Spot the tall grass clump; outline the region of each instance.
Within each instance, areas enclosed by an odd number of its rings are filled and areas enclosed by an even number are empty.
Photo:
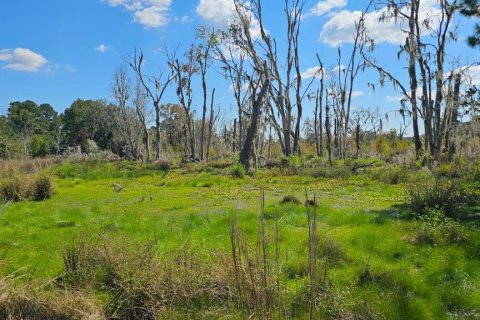
[[[51,320],[82,319],[101,320],[105,319],[99,302],[93,294],[91,295],[81,292],[76,292],[53,286],[50,282],[40,283],[31,283],[21,287],[15,284],[22,276],[14,274],[0,279],[0,319],[16,320],[17,319],[40,320],[48,319]]]
[[[467,242],[469,238],[469,231],[459,223],[451,218],[445,216],[444,211],[437,209],[428,209],[425,214],[418,219],[419,222],[415,230],[413,241],[415,244],[435,246],[439,246],[453,244],[461,244]]]
[[[0,193],[3,201],[8,202],[17,202],[21,201],[26,200],[30,197],[30,182],[25,175],[23,178],[18,175],[15,175],[9,178],[8,178],[1,183],[0,188]]]
[[[141,244],[104,237],[99,243],[94,243],[83,240],[76,241],[64,251],[64,272],[57,280],[58,285],[80,291],[92,289],[105,294],[103,312],[107,319],[158,319],[169,311],[176,311],[181,319],[188,314],[199,314],[203,311],[231,309],[230,301],[233,289],[229,287],[229,282],[225,275],[225,269],[229,268],[222,257],[217,261],[214,255],[206,260],[200,257],[199,253],[189,249],[184,246],[177,251],[168,253],[164,256],[159,254],[155,242],[149,241]]]
[[[38,201],[42,201],[48,199],[50,199],[54,194],[55,190],[53,178],[49,175],[44,174],[36,177],[33,183],[33,187],[32,194],[33,200]]]
[[[246,171],[244,166],[240,164],[235,164],[237,165],[232,166],[230,170],[230,175],[235,178],[242,178],[245,176],[246,172]]]
[[[0,198],[5,202],[16,202],[32,200],[37,201],[42,201],[51,198],[54,193],[54,184],[53,179],[51,176],[44,174],[38,175],[15,175],[0,182]]]
[[[428,210],[433,209],[442,210],[447,217],[454,217],[456,214],[456,210],[466,202],[468,197],[463,188],[462,188],[455,182],[444,180],[436,180],[433,182],[420,183],[412,186],[409,191],[410,203],[411,208],[416,215],[424,215],[428,213]]]

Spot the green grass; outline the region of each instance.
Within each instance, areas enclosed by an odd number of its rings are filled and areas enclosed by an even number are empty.
[[[284,176],[269,170],[257,172],[254,177],[231,178],[230,168],[201,170],[173,169],[166,173],[153,167],[121,162],[117,163],[66,163],[46,170],[56,174],[56,195],[44,202],[23,202],[10,204],[0,212],[0,274],[5,276],[19,270],[26,275],[21,281],[55,278],[64,272],[63,252],[80,238],[87,238],[95,244],[106,240],[124,244],[154,243],[158,256],[167,258],[182,247],[187,247],[208,262],[214,253],[223,252],[228,256],[230,251],[230,223],[234,212],[238,216],[240,228],[251,242],[257,237],[260,187],[266,191],[266,214],[269,239],[273,238],[274,215],[280,214],[282,279],[286,289],[284,301],[290,317],[305,317],[304,299],[308,261],[308,233],[305,205],[281,202],[286,194],[302,200],[305,189],[317,195],[319,221],[318,236],[320,240],[318,268],[323,275],[326,259],[328,292],[320,297],[321,313],[328,318],[350,315],[367,318],[400,319],[473,319],[480,316],[480,232],[472,229],[467,243],[437,246],[419,245],[412,242],[418,222],[404,218],[406,195],[406,185],[373,180],[364,174],[342,179],[301,176]],[[183,314],[181,310],[171,310],[172,314]],[[115,185],[122,187],[121,191],[115,190]],[[230,312],[239,317],[238,310]]]

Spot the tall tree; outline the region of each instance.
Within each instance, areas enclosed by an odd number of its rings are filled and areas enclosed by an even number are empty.
[[[185,128],[186,126],[188,137],[188,143],[190,150],[190,160],[195,160],[197,155],[196,148],[195,120],[195,116],[193,108],[193,78],[200,70],[195,48],[193,46],[184,54],[185,60],[181,61],[175,57],[169,57],[169,65],[175,77],[174,78],[176,82],[176,93],[179,99],[180,104],[184,110]]]
[[[462,10],[460,12],[464,15],[468,17],[479,17],[480,15],[480,4],[478,0],[462,0],[459,5],[461,9]],[[473,47],[479,47],[480,45],[480,24],[476,23],[474,31],[472,35],[468,37],[468,44]]]
[[[169,85],[174,80],[176,75],[172,74],[165,76],[167,70],[161,70],[158,76],[147,76],[143,73],[142,69],[144,62],[144,56],[142,51],[138,56],[135,49],[134,55],[129,58],[127,62],[137,76],[139,81],[144,89],[147,95],[153,103],[155,114],[155,160],[159,161],[160,157],[161,134],[160,129],[161,117],[160,119],[161,109],[161,102],[165,92]]]

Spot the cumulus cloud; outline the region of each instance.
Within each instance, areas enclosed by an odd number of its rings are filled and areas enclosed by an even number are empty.
[[[107,51],[112,50],[112,47],[105,45],[106,44],[103,44],[103,43],[93,49],[96,49],[94,50],[102,54],[106,53]]]
[[[319,66],[315,67],[312,67],[308,68],[303,72],[301,74],[302,79],[310,79],[314,77],[318,79],[320,79],[322,75],[322,68]]]
[[[45,57],[40,54],[36,53],[29,49],[21,48],[14,49],[0,49],[0,60],[6,63],[2,68],[16,71],[29,72],[38,72],[48,61]]]
[[[193,20],[190,16],[184,15],[186,16],[176,17],[175,16],[174,21],[177,22],[181,23],[182,24],[189,24],[193,22]]]
[[[322,16],[328,13],[334,9],[339,8],[345,7],[347,4],[347,0],[323,0],[325,1],[320,1],[309,11],[308,15],[321,16]]]
[[[196,13],[201,17],[206,20],[211,22],[219,26],[227,26],[232,23],[236,15],[235,10],[235,6],[233,0],[201,0],[196,8]]]
[[[143,25],[147,28],[157,28],[165,26],[169,23],[169,13],[171,6],[172,0],[108,0],[109,5],[113,7],[122,7],[129,11],[133,12],[134,21],[139,23]]]
[[[353,36],[355,28],[355,24],[361,16],[361,11],[355,11],[343,10],[333,14],[329,20],[323,27],[320,36],[320,40],[324,43],[334,47],[341,45],[343,43],[349,43],[353,42]],[[404,31],[409,26],[403,21],[396,21],[392,19],[381,21],[380,20],[387,12],[387,8],[382,8],[371,12],[366,15],[365,22],[368,34],[379,43],[384,42],[394,44],[401,44],[405,42],[406,35]],[[438,23],[438,17],[440,12],[436,0],[425,0],[421,2],[419,12],[419,20],[423,21],[430,18],[434,28]],[[401,9],[406,12],[407,8]]]
[[[352,91],[352,97],[359,97],[364,95],[365,93],[362,91]]]
[[[234,2],[233,0],[200,0],[195,12],[203,19],[220,27],[228,27],[232,23],[238,18]],[[245,14],[250,20],[250,30],[251,34],[254,39],[260,37],[260,25],[257,19],[254,17],[252,12],[248,10],[245,10]],[[249,2],[245,2],[245,7],[249,6]],[[264,30],[267,32],[269,30]]]

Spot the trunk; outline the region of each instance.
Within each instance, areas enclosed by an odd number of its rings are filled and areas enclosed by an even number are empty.
[[[434,109],[435,114],[434,129],[435,148],[433,151],[435,158],[439,158],[441,151],[441,141],[442,137],[441,126],[441,104],[443,100],[443,91],[442,93],[443,86],[443,53],[441,53],[442,58],[438,57],[438,60],[442,60],[438,62],[438,68],[436,76],[436,84],[437,88],[436,89]]]
[[[200,160],[204,160],[204,145],[206,133],[206,124],[207,104],[207,87],[204,73],[202,73],[202,80],[203,98],[202,119],[201,125],[200,142]]]
[[[143,129],[144,131],[144,144],[146,156],[146,161],[149,162],[150,162],[150,143],[149,138],[150,140],[148,129],[145,125]]]
[[[438,160],[441,154],[442,135],[443,136],[441,124],[441,106],[443,101],[444,71],[445,47],[451,21],[455,8],[456,7],[445,0],[441,0],[440,3],[442,11],[437,37],[437,47],[436,54],[437,58],[436,87],[436,94],[434,107],[435,111],[435,132],[434,136],[435,140],[435,156]]]
[[[319,97],[319,92],[317,89],[316,106],[315,104],[314,119],[314,135],[316,150],[317,156],[321,157],[320,156],[320,151],[319,134],[318,130],[319,124],[318,126],[319,118],[319,110],[318,112],[319,105],[318,101]]]
[[[358,123],[355,130],[355,134],[356,150],[356,158],[360,157],[359,156],[360,151],[361,147],[360,142],[360,126]]]
[[[156,103],[154,104],[155,112],[155,123],[156,127],[155,134],[156,132],[155,143],[155,159],[156,161],[160,160],[160,145],[161,141],[160,122],[160,106]]]
[[[216,118],[215,120],[214,107],[215,91],[215,87],[212,91],[211,101],[210,108],[210,113],[209,126],[207,143],[206,156],[207,162],[209,159],[210,149],[213,133],[213,128]]]
[[[300,142],[301,120],[303,112],[302,101],[301,93],[302,79],[300,68],[299,53],[299,27],[295,30],[294,45],[294,61],[296,76],[296,82],[295,91],[297,110],[297,116],[295,129],[294,142],[294,147],[293,145],[294,150],[297,154],[301,154],[300,146]]]
[[[236,140],[237,124],[237,120],[235,117],[234,121],[233,130],[233,134],[232,149],[232,153],[235,153],[236,151]]]
[[[418,0],[416,0],[415,12],[414,19],[416,34],[415,32],[416,44],[415,49],[420,71],[422,82],[422,110],[424,122],[424,132],[425,154],[432,151],[432,142],[431,113],[430,94],[428,85],[430,76],[427,72],[428,68],[424,59],[424,56],[421,50],[422,46],[421,37],[421,30],[420,26],[418,4]]]
[[[239,105],[238,114],[238,146],[242,146],[243,142],[243,122],[242,111]],[[235,151],[236,153],[236,150]]]
[[[326,92],[325,97],[326,95],[325,102],[325,120],[326,140],[326,144],[328,156],[328,160],[329,164],[332,164],[332,158],[331,141],[330,112],[329,107],[328,96],[328,92]]]
[[[417,158],[419,157],[421,148],[422,148],[419,131],[418,124],[417,98],[416,93],[417,88],[416,61],[416,44],[414,36],[415,34],[415,17],[417,8],[415,0],[411,2],[411,13],[409,21],[408,49],[409,55],[409,67],[408,69],[410,81],[410,101],[412,109],[412,122],[414,134],[415,150]]]
[[[190,118],[189,123],[190,137],[191,135],[190,141],[191,159],[194,160],[196,159],[196,145],[195,126],[195,122],[193,117],[191,115]]]
[[[454,155],[456,150],[456,146],[454,140],[454,136],[458,122],[458,110],[460,93],[461,75],[456,73],[453,92],[453,96],[452,100],[447,109],[448,115],[446,111],[445,120],[445,149],[448,154],[450,159]]]
[[[248,172],[250,168],[250,162],[252,155],[254,144],[257,134],[258,128],[258,124],[261,114],[261,107],[263,103],[264,97],[266,95],[269,85],[269,81],[265,80],[263,84],[260,92],[257,98],[253,101],[252,106],[252,111],[250,124],[247,130],[245,141],[242,149],[240,153],[240,162],[244,167]]]

